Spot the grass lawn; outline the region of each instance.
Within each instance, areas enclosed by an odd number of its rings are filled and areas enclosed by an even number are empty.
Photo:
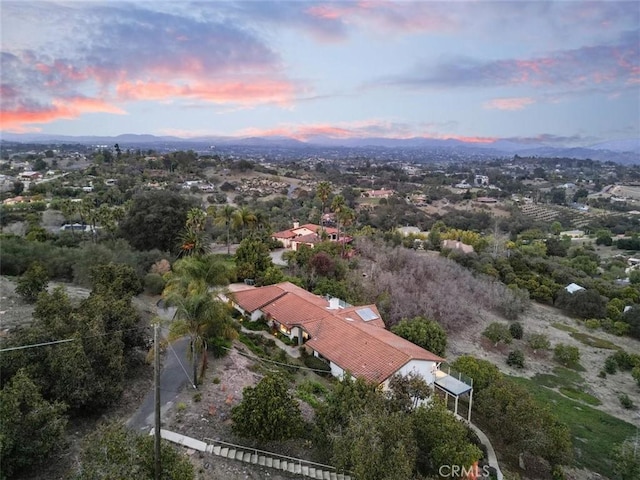
[[[612,448],[635,434],[637,430],[635,426],[584,404],[566,397],[548,388],[541,382],[529,379],[517,377],[510,377],[516,382],[526,387],[537,400],[549,406],[562,422],[567,423],[572,436],[575,455],[575,465],[597,472],[605,476],[609,476],[612,470],[611,457]],[[563,389],[571,389],[582,395],[587,395],[570,386],[564,386]]]
[[[602,349],[616,350],[620,350],[621,348],[609,341],[585,333],[579,332],[577,328],[561,323],[556,322],[551,324],[556,329],[569,332],[571,337],[577,340],[583,344],[589,346]]]

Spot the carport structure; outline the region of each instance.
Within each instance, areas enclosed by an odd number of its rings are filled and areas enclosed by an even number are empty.
[[[443,369],[442,367],[435,372],[435,379],[434,386],[446,394],[447,405],[449,396],[453,396],[455,400],[454,407],[454,414],[458,417],[458,402],[461,396],[469,394],[469,403],[467,415],[467,421],[471,423],[471,413],[473,397],[473,380],[452,369],[448,366]]]

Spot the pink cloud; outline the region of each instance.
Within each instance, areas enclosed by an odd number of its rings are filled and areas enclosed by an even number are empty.
[[[530,97],[512,97],[510,98],[498,98],[490,100],[484,103],[483,106],[486,109],[508,110],[509,111],[521,110],[536,102]]]
[[[23,106],[10,110],[4,110],[0,111],[0,130],[15,131],[27,131],[31,128],[26,125],[33,124],[49,123],[61,119],[74,119],[85,113],[96,113],[127,114],[123,109],[99,99],[83,97],[74,97],[76,98],[54,99],[49,106],[41,107],[27,107]]]
[[[414,127],[404,124],[375,120],[353,122],[345,122],[334,124],[281,125],[277,127],[264,129],[252,128],[240,131],[234,136],[286,136],[302,141],[307,141],[317,136],[341,139],[354,138],[367,138],[380,137],[400,139],[419,138],[445,140],[457,140],[468,143],[492,143],[498,139],[494,137],[467,136],[429,131],[425,131],[419,127]]]
[[[127,101],[138,100],[158,100],[193,99],[217,103],[234,103],[243,105],[270,102],[285,104],[292,100],[296,92],[296,86],[291,82],[280,80],[263,78],[250,81],[242,81],[238,80],[204,81],[193,84],[180,84],[167,82],[123,81],[116,86],[116,93],[119,99]]]

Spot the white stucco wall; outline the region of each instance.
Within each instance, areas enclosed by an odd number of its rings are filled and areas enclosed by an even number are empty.
[[[437,363],[432,361],[418,360],[410,360],[397,371],[397,373],[404,376],[413,372],[421,375],[429,385],[433,384],[435,380],[435,375],[434,373],[437,368]],[[388,385],[388,378],[384,383],[385,389]]]
[[[332,362],[330,362],[330,366],[332,375],[338,379],[342,379],[344,375],[345,371],[340,367]]]

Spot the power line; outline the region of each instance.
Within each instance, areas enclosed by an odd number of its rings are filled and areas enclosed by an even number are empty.
[[[87,335],[81,335],[77,337],[67,339],[38,343],[5,348],[4,349],[0,349],[0,353],[24,349],[33,348],[57,344],[70,342],[76,340],[88,338],[95,338],[109,335],[113,335],[135,330],[147,329],[149,327],[143,326],[138,327],[134,327],[126,329],[112,331],[99,334]]]
[[[77,338],[72,338],[68,339],[54,341],[46,342],[35,344],[25,345],[0,349],[0,353],[24,349],[44,346],[56,344],[65,343],[77,340]]]
[[[291,368],[295,368],[303,370],[314,371],[312,372],[328,373],[327,370],[317,369],[299,365],[295,365],[276,361],[264,358],[257,356],[253,356],[237,349],[239,354],[248,358],[260,361],[267,362]],[[220,348],[230,351],[235,349],[222,346]]]

